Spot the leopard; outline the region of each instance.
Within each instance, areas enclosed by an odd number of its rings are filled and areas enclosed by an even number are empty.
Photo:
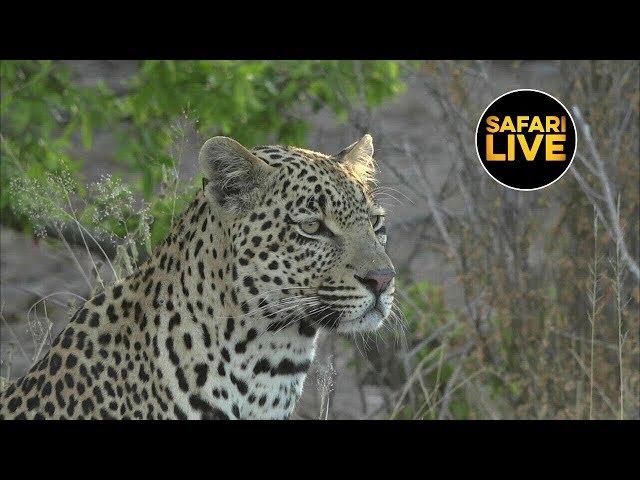
[[[177,217],[166,238],[132,274],[115,282],[80,306],[44,356],[27,373],[4,389],[0,402],[0,419],[179,420],[289,419],[303,391],[304,382],[315,355],[318,336],[322,331],[346,335],[376,331],[389,319],[394,299],[396,272],[387,251],[386,212],[375,200],[376,168],[372,136],[368,134],[336,154],[325,154],[297,147],[270,144],[249,149],[229,137],[217,136],[205,141],[197,157],[203,184],[188,207]]]

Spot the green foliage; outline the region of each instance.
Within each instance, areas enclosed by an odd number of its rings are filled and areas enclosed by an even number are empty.
[[[124,114],[133,124],[133,131],[124,132],[119,155],[144,174],[141,187],[148,198],[159,179],[158,164],[172,166],[172,160],[166,153],[174,120],[183,115],[195,119],[200,132],[231,136],[246,145],[256,145],[273,141],[288,144],[304,145],[308,124],[298,116],[305,107],[317,110],[326,106],[343,119],[361,91],[368,106],[378,105],[401,89],[398,67],[391,62],[291,61],[149,61],[144,63],[131,82],[131,91],[120,104]]]
[[[422,336],[444,324],[449,318],[451,314],[445,304],[442,287],[431,283],[427,281],[421,281],[404,288],[408,299],[403,305],[403,311],[408,327],[412,333]]]
[[[102,84],[90,87],[75,85],[65,64],[48,61],[3,61],[0,65],[2,138],[0,184],[0,210],[3,222],[29,229],[44,227],[47,215],[61,212],[51,205],[60,205],[61,197],[48,198],[48,188],[56,185],[55,176],[65,175],[77,183],[72,193],[80,198],[83,210],[74,210],[80,223],[99,227],[121,239],[153,221],[146,241],[155,244],[163,239],[174,217],[185,206],[193,192],[193,186],[185,185],[177,177],[177,160],[170,149],[185,133],[184,118],[190,119],[203,136],[221,134],[231,136],[248,146],[270,142],[304,145],[308,126],[300,114],[307,110],[330,109],[338,118],[345,119],[352,104],[360,102],[368,107],[375,107],[404,88],[396,62],[377,61],[144,61],[129,82],[125,93],[117,95]],[[85,150],[91,150],[95,131],[107,128],[118,140],[116,158],[125,170],[140,174],[135,185],[125,185],[114,176],[101,185],[108,190],[87,195],[79,177],[83,158],[70,157],[69,150],[73,142],[79,140]],[[123,205],[133,205],[133,197],[140,194],[147,200],[148,207],[136,211]],[[25,193],[35,191],[40,194],[29,199]],[[115,219],[112,209],[124,208]],[[62,204],[68,216],[70,206]]]
[[[77,87],[71,84],[69,72],[56,63],[49,61],[1,61],[0,66],[0,87],[1,97],[0,108],[1,130],[0,210],[4,219],[28,225],[28,220],[24,218],[13,219],[9,209],[11,200],[7,186],[12,178],[19,177],[33,180],[43,178],[46,173],[59,171],[61,163],[69,166],[75,175],[82,167],[82,159],[71,159],[67,152],[72,142],[74,133],[79,133],[85,150],[91,148],[93,131],[106,125],[113,111],[114,97],[102,84],[90,89]]]
[[[396,289],[404,292],[401,304],[407,327],[407,337],[413,341],[411,364],[416,370],[410,375],[407,381],[411,387],[412,395],[404,399],[401,406],[392,418],[401,419],[437,419],[442,403],[446,401],[454,419],[470,419],[475,418],[476,407],[470,403],[463,387],[466,381],[482,371],[467,362],[460,363],[459,351],[463,350],[469,334],[468,327],[464,322],[460,322],[454,309],[448,306],[445,300],[443,287],[428,281],[422,281],[405,285],[401,280]],[[502,388],[502,384],[497,384],[491,393]],[[439,335],[434,332],[445,332]],[[468,371],[475,369],[475,373]]]

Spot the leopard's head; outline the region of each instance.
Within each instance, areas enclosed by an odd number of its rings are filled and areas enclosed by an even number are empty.
[[[390,315],[393,300],[395,271],[386,250],[385,212],[371,194],[375,171],[371,135],[366,136],[333,156],[293,147],[263,146],[249,150],[230,138],[214,136],[203,145],[199,158],[202,170],[208,181],[204,190],[225,223],[233,257],[233,271],[237,284],[237,296],[244,312],[254,311],[256,304],[277,324],[305,320],[318,326],[343,332],[360,332],[377,330]]]

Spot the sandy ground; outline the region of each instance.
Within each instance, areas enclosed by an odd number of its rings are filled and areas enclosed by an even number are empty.
[[[37,242],[2,226],[0,233],[0,301],[2,305],[3,320],[0,329],[0,354],[2,361],[2,376],[17,377],[26,372],[38,351],[46,350],[50,336],[42,336],[45,327],[44,308],[42,302],[28,315],[30,307],[44,296],[57,292],[71,292],[87,298],[90,290],[65,249],[42,241]],[[324,335],[319,339],[317,360],[307,380],[304,395],[296,412],[295,418],[317,418],[320,414],[320,397],[318,384],[327,378],[335,379],[328,418],[370,418],[382,405],[382,392],[378,386],[368,386],[358,392],[352,368],[346,366],[352,356],[360,354],[343,346],[344,342],[332,335]],[[437,107],[419,85],[410,85],[407,91],[378,110],[375,118],[383,120],[386,131],[402,141],[406,138],[424,150],[430,160],[427,168],[437,189],[450,159],[446,146],[447,138],[440,133]],[[491,79],[503,92],[515,88],[555,88],[557,80],[557,68],[552,62],[527,62],[514,71],[507,62],[498,62],[491,65]],[[307,115],[312,125],[307,147],[318,151],[335,152],[354,141],[355,132],[345,125],[338,124],[328,111]],[[68,62],[74,73],[74,80],[83,85],[91,85],[100,78],[116,91],[123,88],[123,82],[136,70],[135,62],[127,61]],[[115,146],[113,137],[106,131],[96,133],[93,149],[89,153],[76,146],[71,153],[85,157],[84,175],[88,182],[116,169],[113,157]],[[413,278],[424,278],[439,284],[451,284],[452,274],[439,254],[422,250],[409,267]],[[66,294],[55,294],[46,301],[47,315],[52,322],[51,336],[55,337],[68,321],[69,302],[74,296]],[[414,233],[409,229],[397,229],[390,232],[390,254],[396,265],[405,264],[414,243]],[[377,155],[381,167],[380,182],[402,190],[385,166],[389,161],[401,168],[407,168],[407,160],[392,154],[383,144]],[[406,200],[403,205],[388,204],[394,219],[412,218],[426,213],[425,206]],[[195,171],[195,161],[200,144],[195,135],[187,146],[181,170],[181,178],[191,178]],[[85,271],[90,271],[90,260],[82,249],[73,249]],[[456,304],[457,290],[453,287],[447,291],[447,301]]]

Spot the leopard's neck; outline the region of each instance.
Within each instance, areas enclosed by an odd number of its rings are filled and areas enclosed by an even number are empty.
[[[232,233],[221,219],[217,219],[206,199],[200,194],[174,227],[168,238],[132,281],[140,283],[139,290],[147,293],[145,311],[155,312],[154,318],[149,318],[148,327],[154,329],[154,349],[162,379],[174,404],[173,413],[179,418],[288,418],[301,394],[304,381],[315,352],[316,329],[302,319],[291,322],[290,317],[279,315],[277,305],[270,308],[267,297],[252,294],[250,286],[242,284],[237,274],[237,255],[230,237]]]

